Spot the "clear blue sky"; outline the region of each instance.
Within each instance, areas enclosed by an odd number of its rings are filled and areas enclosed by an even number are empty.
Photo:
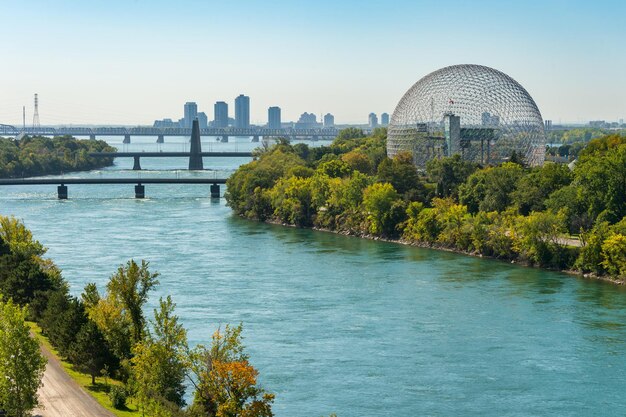
[[[213,119],[213,102],[220,100],[228,102],[232,113],[234,98],[241,93],[251,96],[251,121],[265,123],[269,106],[278,105],[283,109],[283,120],[294,120],[303,112],[334,113],[337,123],[366,122],[368,113],[392,112],[404,92],[423,75],[444,66],[462,63],[476,63],[499,69],[520,82],[534,98],[545,118],[572,122],[599,119],[615,120],[626,117],[626,1],[529,0],[525,1],[372,1],[296,1],[219,1],[95,0],[55,1],[5,0],[0,2],[2,58],[0,84],[0,123],[22,124],[22,105],[26,105],[27,121],[32,121],[33,93],[39,93],[41,124],[82,123],[151,124],[155,118],[181,118],[184,101],[194,101]]]

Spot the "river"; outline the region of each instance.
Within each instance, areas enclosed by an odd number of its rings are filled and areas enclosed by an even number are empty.
[[[450,253],[246,221],[233,216],[223,199],[211,201],[207,185],[146,185],[146,200],[134,200],[132,185],[70,185],[68,201],[57,201],[55,186],[4,187],[0,189],[0,214],[19,216],[48,249],[48,255],[61,267],[73,294],[79,294],[86,283],[96,282],[101,290],[116,267],[131,258],[150,260],[152,270],[161,272],[159,288],[150,295],[150,313],[160,297],[171,293],[191,343],[210,343],[211,335],[219,325],[243,322],[245,341],[252,364],[259,369],[262,386],[276,394],[274,410],[277,417],[320,416],[335,412],[340,416],[433,416],[624,415],[626,382],[626,292],[620,287],[561,274]],[[172,172],[167,170],[186,167],[186,159],[144,158],[142,176],[227,175],[248,158],[204,159],[207,173]],[[131,158],[117,160],[113,168],[71,176],[134,176]],[[211,144],[212,150],[248,150],[253,145],[243,143]],[[155,150],[156,145],[135,138],[126,150]],[[163,150],[183,150],[183,138],[162,145]]]

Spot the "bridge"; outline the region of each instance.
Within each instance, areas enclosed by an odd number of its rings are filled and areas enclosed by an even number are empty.
[[[193,128],[160,128],[139,126],[135,127],[48,127],[44,126],[32,128],[19,129],[12,125],[0,124],[0,135],[14,137],[24,133],[28,135],[49,136],[87,136],[91,139],[95,139],[99,136],[123,136],[123,143],[130,143],[132,136],[152,136],[157,138],[157,143],[164,143],[165,136],[190,136]],[[216,128],[210,128],[199,129],[201,136],[211,136],[221,138],[221,142],[227,142],[229,137],[233,136],[252,137],[253,142],[258,141],[260,137],[285,137],[293,140],[299,138],[315,140],[322,139],[334,139],[338,134],[340,130],[336,128],[295,129],[291,128],[272,129],[264,127],[234,128],[236,127]]]
[[[68,193],[67,184],[135,184],[135,198],[145,198],[145,188],[144,184],[210,184],[210,192],[211,198],[220,198],[220,188],[219,184],[225,184],[227,179],[209,178],[28,178],[26,179],[0,179],[0,186],[19,185],[58,185],[57,192],[59,199],[68,199]]]
[[[89,154],[90,157],[101,158],[131,157],[134,158],[133,170],[141,170],[140,157],[186,157],[191,158],[192,154],[191,152],[95,152]],[[200,152],[196,153],[202,157],[253,157],[253,152]]]

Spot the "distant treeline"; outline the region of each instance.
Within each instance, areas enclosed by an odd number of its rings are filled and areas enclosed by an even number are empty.
[[[573,170],[564,165],[548,163],[541,167],[526,167],[518,155],[512,154],[510,160],[497,166],[483,166],[463,160],[458,156],[430,161],[425,172],[415,170],[410,153],[402,153],[391,159],[386,156],[386,130],[377,128],[369,138],[356,129],[347,129],[328,147],[309,148],[306,144],[291,145],[285,140],[259,153],[256,160],[240,167],[228,180],[226,200],[235,213],[246,218],[329,230],[361,236],[376,236],[516,261],[550,268],[575,270],[624,278],[626,272],[626,136],[612,135],[592,140],[578,154],[579,158]],[[571,235],[579,235],[580,239],[571,239]]]
[[[116,151],[105,142],[100,140],[78,140],[70,136],[50,138],[36,136],[31,138],[27,136],[20,140],[5,138],[0,138],[0,178],[15,178],[35,176],[60,174],[65,172],[90,170],[110,166],[113,162],[113,158],[94,158],[87,156],[92,152],[112,152]]]

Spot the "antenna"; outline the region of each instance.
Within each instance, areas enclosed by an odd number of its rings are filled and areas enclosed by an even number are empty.
[[[33,134],[36,129],[39,130],[40,126],[40,123],[38,109],[38,95],[39,94],[35,93],[34,98],[34,105],[33,126]]]
[[[23,129],[24,133],[26,129],[25,126],[25,106],[23,106]]]

